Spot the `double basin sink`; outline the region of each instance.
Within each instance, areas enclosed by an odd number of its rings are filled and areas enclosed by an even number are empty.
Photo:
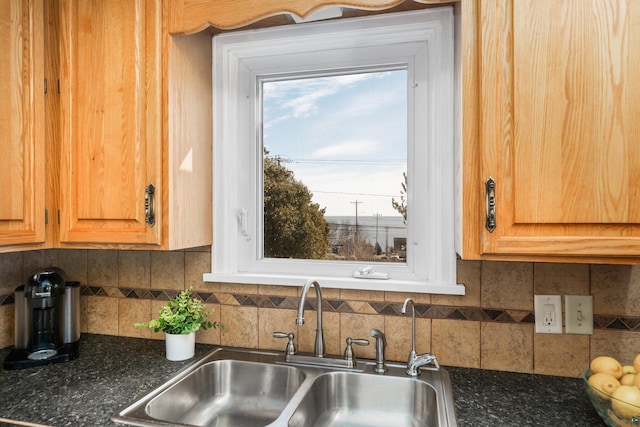
[[[282,353],[226,348],[217,348],[179,373],[164,384],[116,412],[112,417],[112,421],[139,426],[176,426],[222,427],[267,426],[291,427],[342,426],[391,426],[432,427],[457,426],[449,376],[445,369],[423,368],[419,378],[411,378],[405,375],[406,367],[400,364],[389,364],[386,374],[373,374],[373,362],[359,360],[353,369],[346,369],[287,363]]]

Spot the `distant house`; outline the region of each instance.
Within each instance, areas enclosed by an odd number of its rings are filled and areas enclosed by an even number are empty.
[[[407,238],[405,237],[395,237],[394,240],[394,255],[397,254],[400,259],[406,259],[406,252]]]

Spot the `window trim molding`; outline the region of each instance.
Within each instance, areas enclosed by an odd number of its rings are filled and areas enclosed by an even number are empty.
[[[213,38],[214,118],[214,243],[212,249],[212,272],[204,275],[205,282],[216,282],[301,286],[311,274],[325,287],[464,295],[464,286],[455,283],[456,271],[454,208],[454,129],[453,12],[451,7],[415,12],[410,12],[224,34]],[[376,269],[390,273],[389,280],[352,278],[351,273],[368,263],[326,261],[259,259],[255,249],[261,216],[255,213],[261,199],[251,198],[257,194],[258,172],[262,170],[262,156],[253,154],[251,146],[259,136],[260,115],[255,109],[259,96],[255,88],[257,76],[297,71],[306,58],[318,57],[319,52],[330,57],[331,69],[372,65],[370,54],[382,45],[398,49],[396,63],[409,63],[417,56],[426,73],[417,75],[413,92],[408,90],[408,100],[415,105],[407,111],[410,116],[416,109],[419,116],[422,104],[414,99],[422,99],[427,111],[426,120],[409,120],[408,134],[427,135],[427,144],[409,143],[407,173],[418,170],[417,159],[433,159],[421,174],[423,178],[410,185],[406,200],[410,207],[407,224],[409,233],[430,237],[407,242],[420,247],[411,251],[406,264],[373,263]],[[332,266],[332,274],[319,274],[308,268],[325,264]],[[280,54],[298,58],[283,65]],[[418,221],[412,211],[424,212],[427,219]],[[402,50],[402,45],[414,50],[411,55]],[[423,197],[417,194],[429,194],[433,203]],[[424,46],[419,54],[415,49],[418,45]],[[281,274],[284,264],[289,274]],[[246,253],[256,259],[247,261]]]

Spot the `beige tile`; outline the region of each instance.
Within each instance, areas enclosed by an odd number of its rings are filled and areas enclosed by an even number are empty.
[[[118,262],[118,286],[122,288],[134,288],[149,289],[151,285],[151,255],[149,251],[119,251]]]
[[[489,308],[495,308],[529,310],[533,308],[533,264],[524,262],[502,262],[484,261],[482,267],[481,300],[482,307]]]
[[[162,306],[166,305],[167,301],[153,300],[150,303],[150,311],[148,314],[148,320],[150,320],[159,318],[159,313]],[[165,340],[164,332],[155,332],[154,330],[150,330],[150,338],[158,340]]]
[[[134,324],[137,323],[147,322],[149,318],[149,313],[151,304],[150,300],[145,300],[129,298],[120,298],[118,301],[118,322],[119,326],[117,335],[122,336],[147,338],[151,335],[149,329],[135,327]]]
[[[250,295],[258,295],[258,285],[248,284],[220,283],[220,292],[225,293],[233,294]]]
[[[640,353],[640,333],[636,332],[595,329],[593,337],[591,335],[589,354],[590,360],[598,356],[611,356],[617,359],[624,365],[630,365],[637,354]]]
[[[216,295],[220,293],[220,287],[221,287],[220,283],[204,282],[203,282],[201,286],[198,288],[193,288],[199,291],[208,292],[212,292],[216,294]]]
[[[102,289],[107,296],[115,298],[120,298],[124,295],[123,294],[119,287],[110,286],[103,286]]]
[[[432,299],[435,295],[419,293],[397,292],[385,292],[385,302],[392,303],[396,302],[398,303],[402,303],[408,298],[412,298],[415,304],[432,304]]]
[[[185,283],[186,287],[192,286],[194,290],[207,290],[209,284],[205,284],[203,278],[203,274],[211,271],[211,252],[185,251]]]
[[[439,363],[443,365],[462,367],[480,368],[480,322],[474,321],[466,321],[443,319],[432,319],[432,353],[437,356]]]
[[[298,288],[293,286],[288,286],[266,285],[258,285],[258,294],[267,296],[290,297],[296,297],[298,294]]]
[[[220,328],[210,328],[206,330],[199,330],[196,335],[196,341],[200,343],[212,344],[219,345],[221,333]],[[205,304],[206,310],[214,309],[214,312],[210,314],[206,319],[211,322],[216,322],[220,323],[220,304]]]
[[[23,258],[22,253],[2,253],[0,256],[0,273],[2,271],[3,279],[0,283],[0,295],[5,295],[13,293],[17,287],[26,283],[25,278],[23,275],[22,264]]]
[[[534,373],[539,374],[569,377],[579,377],[584,369],[588,368],[589,360],[589,335],[534,334]]]
[[[340,333],[340,313],[323,312],[323,334],[326,354],[331,355],[342,355],[343,348],[341,348]],[[313,353],[315,344],[317,317],[316,312],[307,310],[305,313],[305,324],[301,326],[297,326],[297,332],[295,332],[297,336],[298,351],[301,352]],[[293,328],[295,326],[295,320],[297,312],[291,320]]]
[[[593,297],[594,313],[621,316],[637,316],[640,311],[640,266],[618,265],[593,265],[591,268],[591,289]]]
[[[88,282],[88,250],[64,249],[58,249],[59,256],[59,266],[66,272],[68,281],[77,281],[86,286]]]
[[[211,246],[200,246],[198,247],[188,248],[184,249],[184,252],[205,252],[211,254]]]
[[[258,331],[259,349],[279,350],[284,351],[288,342],[287,339],[279,339],[273,337],[273,332],[283,332],[285,333],[294,332],[296,327],[295,323],[296,313],[294,310],[286,310],[263,308],[258,309]]]
[[[181,251],[158,251],[156,252],[151,252],[151,289],[181,290],[185,289],[185,253]]]
[[[377,314],[377,311],[373,308],[369,302],[359,301],[354,301],[350,300],[345,303],[351,308],[354,313],[367,314]]]
[[[0,349],[3,348],[14,345],[14,328],[15,324],[14,317],[14,305],[2,305],[0,308]]]
[[[226,293],[217,293],[216,296],[219,302],[224,305],[232,305],[239,306],[240,304],[235,298],[233,295]]]
[[[381,302],[385,300],[385,292],[381,291],[358,290],[350,289],[340,289],[340,299],[350,301]]]
[[[22,253],[23,257],[23,271],[24,277],[25,283],[27,279],[31,274],[49,267],[57,267],[59,264],[58,250],[37,250],[35,251],[27,251]]]
[[[481,367],[484,369],[529,373],[533,372],[533,342],[534,326],[530,324],[522,324],[487,322],[481,323]]]
[[[385,323],[385,318],[381,315],[373,315],[349,313],[342,313],[340,316],[340,332],[341,352],[338,354],[343,354],[346,344],[346,338],[349,337],[356,339],[366,339],[371,343],[367,346],[354,346],[353,348],[357,357],[375,359],[375,340],[370,335],[370,329],[375,328],[384,331]]]
[[[457,259],[457,275],[456,279],[457,283],[465,285],[465,295],[433,295],[432,300],[434,304],[442,305],[463,306],[468,306],[475,307],[480,306],[481,276],[482,270],[482,262],[478,261],[468,261]]]
[[[590,295],[590,286],[589,279],[590,273],[588,264],[545,263],[536,263],[534,266],[534,294],[547,295]]]
[[[88,333],[88,306],[88,296],[82,296],[81,294],[80,301],[80,318],[81,332],[84,333]]]
[[[385,350],[385,356],[387,360],[393,361],[406,362],[409,354],[412,348],[412,326],[411,317],[407,316],[385,316],[385,335],[387,342],[387,346]],[[416,350],[418,354],[431,353],[431,319],[416,318]],[[372,339],[372,346],[376,341]]]
[[[86,301],[87,303],[87,332],[98,334],[113,335],[117,336],[119,323],[118,320],[118,299],[114,298],[88,296]]]
[[[92,286],[117,286],[118,282],[117,272],[118,270],[118,251],[112,250],[89,250],[87,253],[87,285]]]
[[[220,309],[221,322],[225,324],[225,328],[221,330],[221,344],[227,346],[233,346],[251,348],[258,348],[258,309],[255,307],[248,307],[240,306],[236,307],[223,305]]]
[[[342,289],[334,288],[322,288],[322,283],[320,283],[321,287],[321,292],[324,300],[341,300],[340,294]],[[298,296],[301,296],[304,284],[304,282],[299,284],[301,286],[293,286],[296,290]],[[308,293],[310,298],[315,298],[316,291],[314,287],[311,287]]]

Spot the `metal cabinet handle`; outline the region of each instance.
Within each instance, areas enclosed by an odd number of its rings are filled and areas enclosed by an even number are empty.
[[[486,221],[485,225],[486,229],[490,232],[494,231],[496,227],[496,197],[495,192],[496,188],[496,184],[495,180],[490,176],[485,182],[486,204]]]
[[[151,226],[155,224],[155,186],[151,183],[145,188],[145,222]]]

